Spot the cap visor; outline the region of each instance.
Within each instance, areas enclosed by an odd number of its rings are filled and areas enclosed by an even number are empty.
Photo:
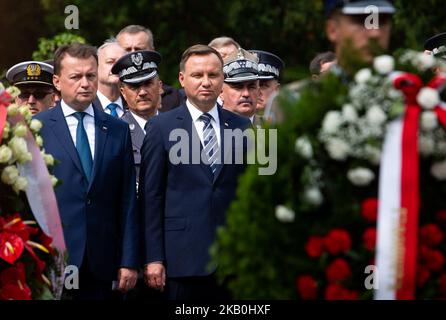
[[[235,83],[248,81],[257,80],[259,79],[259,77],[258,75],[254,75],[250,74],[252,75],[240,76],[235,77],[231,78],[228,78],[224,80],[224,82],[229,83]]]
[[[374,11],[370,10],[365,10],[370,7],[374,7],[378,8],[378,14],[391,14],[395,13],[395,9],[393,5],[386,1],[360,1],[354,3],[346,4],[342,9],[342,14],[353,15],[359,15],[370,14]]]
[[[36,81],[32,80],[34,81],[20,81],[12,84],[15,86],[20,85],[27,85],[38,84],[45,85],[50,87],[54,87],[53,84],[51,84],[47,82],[40,81]]]

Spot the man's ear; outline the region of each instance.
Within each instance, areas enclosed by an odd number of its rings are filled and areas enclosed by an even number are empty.
[[[326,22],[325,29],[327,37],[331,43],[336,44],[339,40],[339,21],[334,18],[329,18]]]
[[[54,74],[53,77],[53,84],[56,89],[60,92],[60,80],[59,76]]]
[[[180,71],[179,74],[179,81],[182,87],[184,88],[184,76],[183,72]]]
[[[161,96],[164,92],[162,79],[161,81],[159,78],[158,82],[159,80],[159,93]]]

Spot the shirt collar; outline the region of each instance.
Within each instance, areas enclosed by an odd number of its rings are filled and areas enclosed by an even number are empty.
[[[186,105],[191,115],[192,119],[194,122],[198,120],[199,118],[204,112],[203,112],[196,107],[188,100],[186,100]],[[209,111],[207,113],[212,116],[213,120],[217,123],[219,123],[219,117],[217,104],[215,104],[213,108]]]
[[[64,116],[67,117],[72,115],[78,111],[74,109],[67,104],[66,104],[64,100],[62,98],[61,102],[61,106]],[[94,118],[94,112],[92,104],[90,102],[90,105],[83,111],[88,114]]]
[[[98,90],[97,92],[97,96],[104,110],[105,110],[107,106],[111,103],[112,103],[110,100]],[[114,104],[115,102],[122,111],[123,109],[123,102],[121,96],[119,96],[117,100],[113,102]]]
[[[145,129],[144,129],[147,122],[148,121],[134,113],[130,110],[129,110],[131,114],[136,121],[144,132],[145,132]]]

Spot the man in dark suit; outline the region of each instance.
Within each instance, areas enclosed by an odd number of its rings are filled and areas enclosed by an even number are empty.
[[[136,172],[138,181],[141,158],[140,150],[145,136],[145,126],[148,119],[158,114],[159,107],[162,89],[157,70],[161,57],[159,53],[154,51],[141,50],[126,54],[119,59],[114,65],[110,72],[120,78],[120,91],[125,100],[127,101],[128,109],[121,119],[128,123],[130,128]]]
[[[138,217],[136,207],[135,175],[129,130],[127,124],[104,113],[92,104],[97,88],[97,60],[96,49],[90,46],[76,43],[69,45],[61,46],[55,54],[53,83],[61,93],[62,100],[52,109],[39,114],[35,117],[43,122],[42,135],[46,152],[52,154],[60,163],[55,166],[53,174],[63,183],[55,190],[61,216],[69,257],[68,264],[79,267],[79,290],[65,290],[66,295],[74,299],[112,299],[112,281],[117,279],[117,288],[125,292],[131,289],[135,285],[139,263],[139,246]]]
[[[122,117],[126,110],[127,106],[125,100],[121,97],[118,76],[111,73],[111,70],[116,61],[123,56],[126,52],[118,43],[114,37],[105,41],[98,49],[98,85],[97,96],[93,102],[96,106],[114,117],[118,118]]]
[[[179,80],[187,96],[187,101],[177,108],[150,119],[145,127],[147,132],[142,148],[142,157],[140,177],[139,198],[145,221],[145,275],[148,286],[163,291],[165,287],[168,299],[213,299],[225,297],[224,290],[217,285],[214,277],[215,267],[207,268],[210,261],[209,248],[214,240],[217,227],[225,222],[225,211],[235,196],[238,177],[245,167],[243,163],[236,163],[234,159],[241,152],[244,156],[246,149],[241,142],[234,143],[234,139],[227,134],[236,129],[243,130],[250,127],[249,119],[237,115],[221,108],[216,102],[223,85],[223,61],[215,49],[200,44],[189,48],[183,53],[180,65]],[[178,142],[178,134],[183,135]],[[181,151],[176,150],[180,144]]]
[[[116,37],[118,42],[127,52],[131,52],[141,50],[146,50],[155,51],[153,35],[150,29],[140,25],[129,25],[120,30]],[[179,90],[161,82],[163,92],[162,93],[161,107],[159,111],[162,112],[168,111],[178,106],[184,102],[186,98],[182,89]]]

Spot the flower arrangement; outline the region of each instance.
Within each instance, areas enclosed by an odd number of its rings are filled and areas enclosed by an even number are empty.
[[[436,69],[445,67],[442,62],[422,53],[407,51],[395,58],[387,55],[375,58],[371,66],[358,70],[347,81],[336,72],[327,74],[318,82],[309,83],[297,96],[291,92],[280,94],[278,102],[287,120],[278,125],[278,172],[271,176],[257,176],[255,167],[250,167],[240,181],[237,198],[228,212],[226,226],[219,229],[217,240],[211,251],[215,261],[219,265],[218,276],[227,283],[236,298],[247,299],[372,299],[384,274],[378,267],[382,260],[378,252],[387,252],[383,248],[385,232],[377,226],[384,223],[383,176],[387,169],[389,149],[400,149],[390,147],[394,128],[398,124],[404,128],[403,150],[402,189],[404,194],[404,178],[413,177],[415,198],[421,200],[415,206],[417,219],[404,235],[404,239],[415,238],[415,248],[409,249],[402,245],[407,252],[414,250],[413,298],[444,298],[446,291],[445,251],[442,245],[445,229],[445,206],[440,199],[446,190],[445,179],[446,138],[442,96],[446,78],[436,73]],[[404,285],[399,284],[394,288],[398,295],[392,298],[407,298],[410,291],[399,292]],[[416,158],[408,169],[406,160]],[[399,220],[406,212],[402,208]]]
[[[0,242],[0,300],[52,299],[54,286],[51,280],[51,270],[55,267],[53,258],[58,254],[52,244],[52,238],[43,232],[35,221],[24,192],[28,187],[29,182],[22,167],[32,161],[33,155],[28,146],[31,141],[41,147],[42,139],[38,134],[42,124],[37,120],[33,119],[28,107],[9,103],[19,93],[17,88],[11,87],[7,89],[0,88]],[[54,165],[54,158],[41,150],[41,155],[48,166]],[[57,182],[57,178],[51,177],[54,186]]]

